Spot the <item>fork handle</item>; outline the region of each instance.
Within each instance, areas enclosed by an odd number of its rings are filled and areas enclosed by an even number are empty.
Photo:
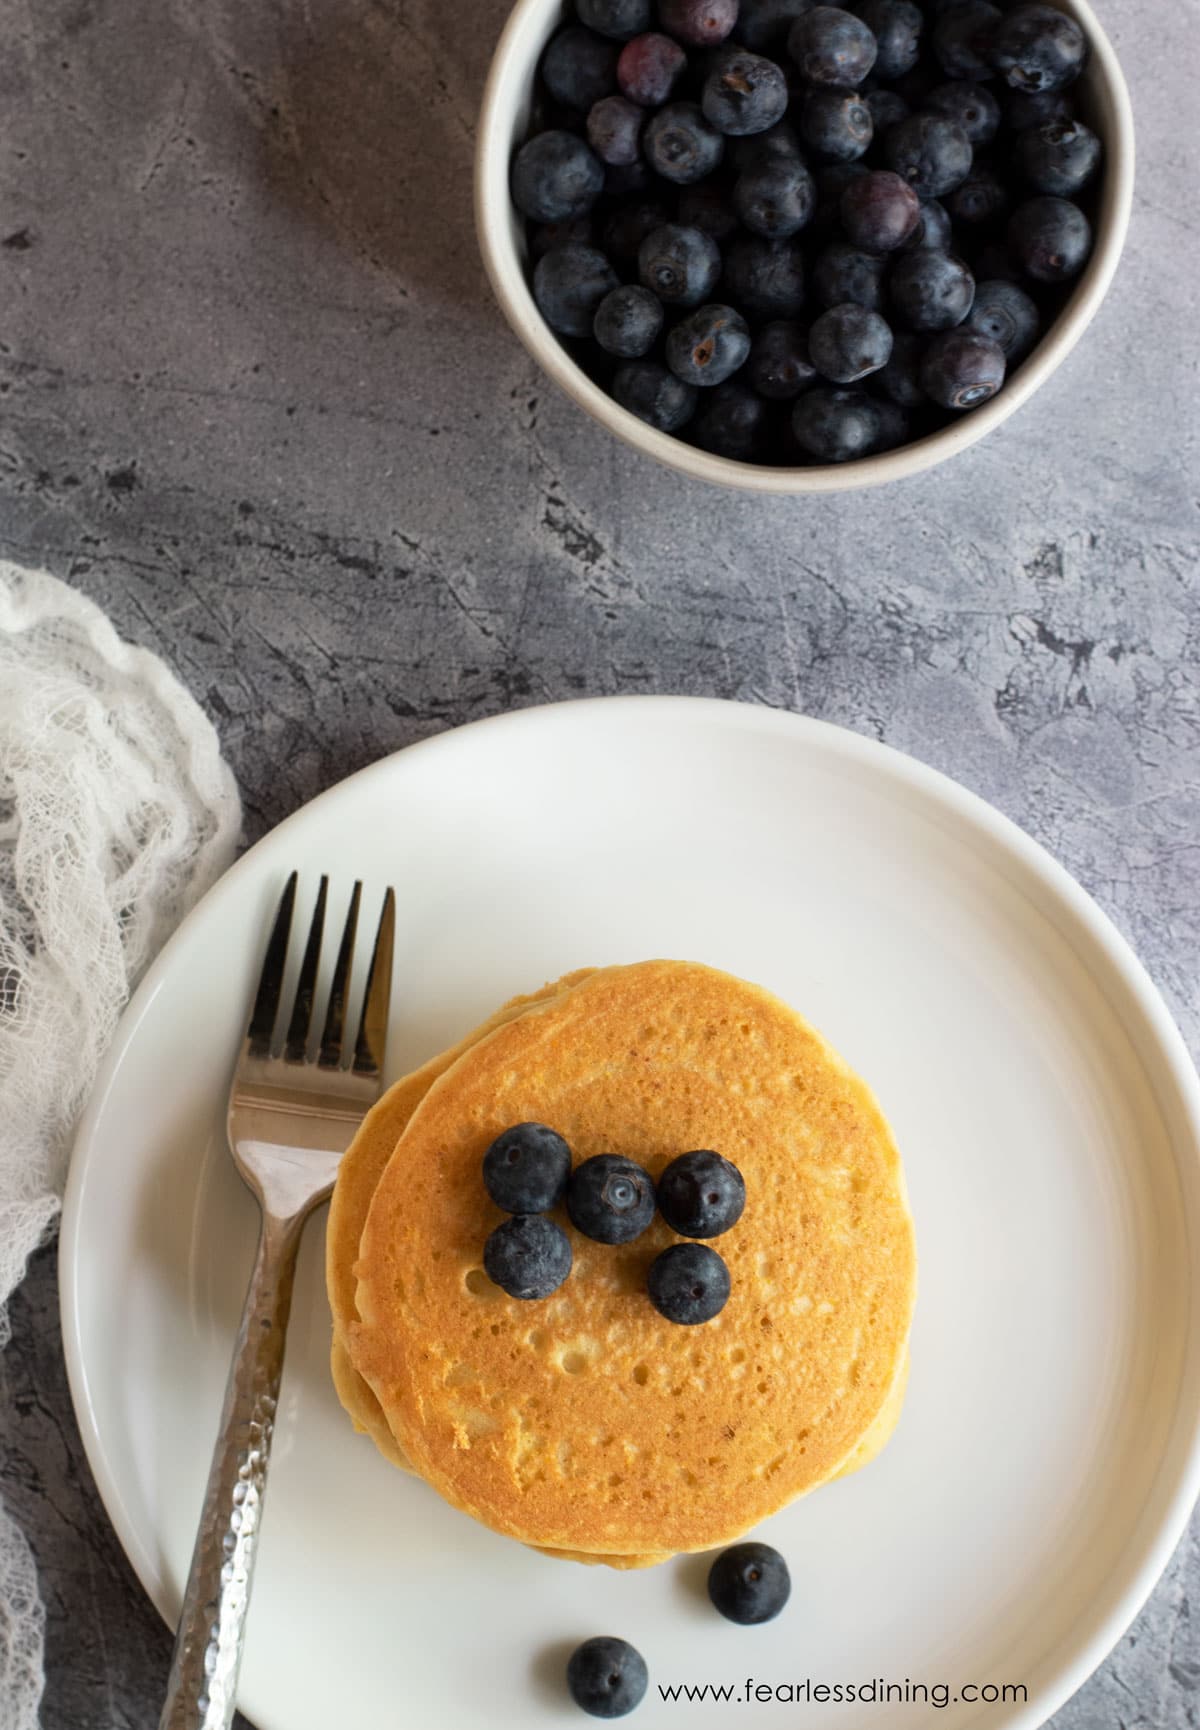
[[[280,1384],[299,1242],[306,1213],[286,1219],[264,1212],[257,1252],[239,1328],[182,1607],[159,1730],[229,1730],[236,1710],[236,1691]]]

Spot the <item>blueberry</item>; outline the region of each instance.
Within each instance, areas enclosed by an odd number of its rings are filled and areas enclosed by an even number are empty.
[[[634,37],[625,44],[616,63],[616,81],[623,95],[644,107],[659,107],[669,100],[687,64],[686,52],[669,37],[657,32],[649,32]]]
[[[793,22],[811,7],[813,0],[741,0],[735,34],[738,39],[755,52],[770,54],[778,59],[786,50],[788,33]]]
[[[958,80],[939,85],[929,93],[924,104],[926,110],[959,124],[974,149],[986,144],[994,138],[1000,122],[1000,107],[995,97],[985,84],[963,80]]]
[[[615,89],[617,72],[617,50],[614,45],[581,26],[570,26],[555,36],[546,49],[541,64],[542,78],[552,98],[563,106],[586,112],[592,105]]]
[[[817,369],[826,379],[839,384],[851,384],[885,367],[892,349],[892,331],[880,314],[853,303],[846,303],[825,311],[814,321],[809,334],[810,357]]]
[[[844,389],[819,388],[808,391],[797,400],[792,412],[792,429],[797,441],[806,453],[821,462],[842,462],[866,455],[873,449],[879,432],[880,422],[877,405],[862,392]]]
[[[1008,244],[1015,259],[1027,276],[1045,284],[1068,281],[1081,271],[1090,253],[1092,241],[1090,224],[1079,206],[1060,198],[1039,197],[1020,205],[1011,218],[1007,232]]]
[[[625,41],[649,29],[652,21],[651,0],[576,0],[575,9],[580,22],[602,36],[619,41]]]
[[[909,183],[920,199],[941,198],[966,178],[972,163],[972,148],[966,134],[958,124],[939,115],[918,113],[892,127],[883,139],[883,147],[887,165]]]
[[[897,90],[881,86],[867,92],[865,98],[871,113],[875,137],[880,137],[889,128],[908,116],[911,111],[909,105]]]
[[[667,1320],[682,1325],[701,1325],[716,1316],[727,1302],[731,1288],[728,1269],[722,1257],[715,1251],[700,1242],[675,1243],[657,1256],[650,1267],[647,1278],[647,1292],[654,1307]]]
[[[1071,83],[1082,70],[1087,54],[1087,42],[1081,27],[1064,13],[1051,6],[1035,4],[1019,6],[1005,14],[993,31],[989,53],[990,67],[1014,89],[1027,92],[1056,91]]]
[[[764,398],[780,401],[791,400],[816,381],[817,374],[809,356],[807,335],[799,324],[791,320],[777,320],[764,325],[753,339],[747,367],[747,376],[754,389]]]
[[[638,161],[640,132],[645,118],[644,111],[624,96],[611,95],[594,104],[587,117],[587,135],[589,144],[601,161],[611,165],[628,165]]]
[[[977,161],[966,179],[946,197],[945,206],[952,220],[969,228],[978,228],[997,221],[1007,212],[1010,202],[1008,189],[991,166]]]
[[[842,229],[854,247],[873,252],[888,252],[896,250],[912,237],[921,219],[921,204],[910,184],[892,171],[873,171],[852,181],[843,192],[840,207]]]
[[[550,223],[567,221],[587,214],[599,197],[604,181],[603,166],[582,139],[562,130],[551,130],[535,136],[521,147],[514,160],[511,179],[512,196],[517,207],[524,215],[537,222]]]
[[[830,88],[813,88],[804,93],[799,106],[799,129],[804,140],[816,153],[832,161],[850,162],[865,154],[873,138],[873,123],[870,109],[863,97],[856,92]]]
[[[646,126],[643,146],[647,161],[657,174],[677,184],[684,185],[703,179],[719,165],[724,152],[724,138],[707,120],[699,107],[691,103],[672,103],[658,110]]]
[[[870,170],[865,162],[858,160],[823,165],[818,168],[816,177],[817,191],[817,203],[812,226],[815,233],[840,236],[840,203],[843,192],[852,181],[867,174]]]
[[[751,318],[763,321],[797,316],[804,304],[803,258],[799,246],[793,241],[771,241],[752,236],[734,242],[725,257],[724,286],[729,300]]]
[[[951,220],[943,204],[937,200],[927,200],[921,203],[919,221],[905,249],[926,247],[944,251],[948,251],[952,242],[953,234]]]
[[[1099,137],[1080,121],[1053,121],[1024,130],[1017,135],[1013,153],[1018,169],[1037,193],[1068,198],[1078,194],[1091,178],[1100,162],[1101,148]]]
[[[721,255],[715,241],[703,231],[678,224],[666,224],[646,237],[638,251],[638,273],[641,284],[652,291],[661,301],[670,306],[690,307],[700,304],[715,288],[721,269]]]
[[[771,1546],[752,1541],[738,1544],[722,1552],[713,1563],[708,1576],[708,1589],[710,1600],[721,1615],[733,1622],[743,1625],[759,1624],[771,1620],[782,1611],[790,1595],[791,1585],[788,1567],[781,1554]]]
[[[943,332],[932,340],[925,350],[920,369],[920,382],[929,397],[945,408],[962,411],[976,407],[997,393],[1003,383],[1005,374],[1005,357],[999,344],[969,329],[956,329]]]
[[[879,452],[893,449],[909,441],[911,434],[909,416],[905,409],[888,398],[876,398],[875,405],[879,425],[872,451]]]
[[[686,383],[695,386],[714,386],[723,382],[743,365],[749,353],[750,339],[748,326],[740,314],[728,305],[712,304],[698,308],[672,329],[666,338],[665,357],[670,370]]]
[[[928,400],[919,380],[919,368],[925,340],[910,332],[896,331],[893,335],[893,347],[888,361],[878,376],[878,382],[892,403],[904,409],[918,408]]]
[[[1075,118],[1075,107],[1070,92],[1063,90],[1025,91],[1013,89],[1008,95],[1004,118],[1010,131],[1015,134],[1030,127],[1045,124],[1051,121],[1067,122]]]
[[[532,1214],[544,1212],[554,1207],[564,1194],[571,1167],[571,1154],[567,1143],[555,1130],[536,1122],[523,1122],[507,1128],[491,1143],[483,1159],[483,1178],[488,1194],[497,1206],[512,1214]]]
[[[919,57],[924,20],[921,10],[909,0],[852,0],[849,8],[870,30],[876,39],[877,51],[873,71],[876,78],[890,81],[902,77],[916,65]]]
[[[699,394],[694,388],[685,385],[659,363],[643,359],[624,363],[617,371],[612,382],[612,395],[619,405],[657,430],[674,434],[685,426],[695,412]]]
[[[991,71],[988,57],[996,25],[1002,15],[998,8],[984,0],[959,0],[941,12],[934,25],[931,40],[935,57],[948,78],[975,80],[989,78]]]
[[[1021,287],[1007,280],[992,279],[978,282],[971,312],[963,326],[999,344],[1010,368],[1025,358],[1037,340],[1040,328],[1040,317],[1035,303]]]
[[[567,1680],[572,1699],[582,1710],[595,1717],[612,1719],[627,1715],[642,1701],[648,1685],[648,1669],[640,1653],[625,1640],[614,1637],[594,1637],[582,1643],[571,1655],[567,1668]]]
[[[815,207],[816,191],[812,177],[801,161],[776,160],[762,162],[743,171],[736,181],[733,194],[734,208],[745,227],[753,233],[772,239],[785,238],[797,232],[810,221]]]
[[[649,234],[667,223],[668,215],[664,205],[654,202],[642,201],[619,206],[609,217],[603,231],[603,246],[609,257],[623,265],[635,265],[641,244]]]
[[[533,284],[534,298],[547,323],[559,334],[578,337],[591,334],[594,314],[601,300],[617,283],[616,274],[603,254],[589,246],[567,245],[547,253],[536,265]]]
[[[610,291],[599,304],[594,319],[594,334],[598,343],[607,353],[623,359],[635,359],[647,354],[654,345],[662,328],[664,315],[661,305],[654,294],[643,287],[635,285],[623,285]]]
[[[736,140],[731,149],[731,159],[734,167],[739,173],[769,161],[804,161],[799,136],[791,125],[783,120],[762,133]]]
[[[740,223],[732,202],[732,185],[718,178],[710,179],[684,189],[679,196],[677,207],[678,220],[682,226],[697,228],[719,243],[728,240],[737,230]]]
[[[661,1175],[658,1186],[658,1207],[670,1228],[684,1237],[705,1239],[721,1235],[738,1222],[744,1210],[746,1195],[745,1182],[736,1165],[712,1150],[698,1150],[682,1154],[672,1160]]]
[[[571,1173],[566,1192],[567,1210],[573,1224],[586,1236],[606,1244],[624,1244],[636,1238],[651,1223],[656,1207],[654,1185],[648,1173],[633,1161],[618,1155],[598,1155],[584,1161]],[[636,362],[620,369],[617,379],[639,367],[645,370],[654,363]],[[694,408],[694,392],[689,406]]]
[[[816,299],[825,308],[849,302],[877,311],[882,307],[884,277],[887,261],[886,256],[865,252],[844,241],[833,241],[817,257],[813,274],[813,286]]]
[[[489,1278],[511,1297],[528,1301],[544,1299],[563,1284],[571,1270],[572,1253],[569,1239],[560,1226],[542,1214],[514,1215],[494,1229],[485,1242],[483,1256],[484,1268]]]
[[[535,262],[549,252],[563,246],[572,245],[591,247],[594,243],[594,226],[593,217],[589,215],[564,222],[538,225],[531,231],[529,239],[530,256]]]
[[[759,134],[774,126],[784,116],[788,103],[788,90],[784,73],[775,62],[746,50],[738,50],[723,56],[721,65],[710,73],[704,83],[701,104],[706,117],[722,134],[738,137]]]
[[[818,5],[795,20],[789,32],[788,49],[803,78],[812,85],[848,88],[860,84],[871,71],[877,56],[876,40],[868,26],[852,13],[835,6]]]
[[[733,29],[738,17],[738,0],[659,0],[659,18],[662,29],[677,40],[689,46],[710,47],[723,42]]]
[[[948,329],[962,322],[970,311],[974,292],[974,278],[965,263],[957,256],[930,249],[919,249],[901,255],[892,267],[889,280],[890,300],[902,324],[915,331],[931,331]]]
[[[698,445],[712,453],[740,461],[754,461],[760,453],[766,429],[767,407],[760,396],[734,378],[706,393],[692,427],[692,435]]]

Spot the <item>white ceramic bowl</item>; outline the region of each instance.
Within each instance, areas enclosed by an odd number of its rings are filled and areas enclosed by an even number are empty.
[[[1081,86],[1086,117],[1103,141],[1105,151],[1092,257],[1061,312],[1035,349],[994,399],[935,433],[892,451],[839,466],[773,467],[718,457],[652,428],[621,407],[575,363],[537,310],[527,280],[524,224],[509,198],[509,170],[514,152],[526,138],[536,69],[544,46],[565,15],[562,0],[517,0],[496,50],[485,89],[477,143],[475,191],[477,229],[483,258],[496,298],[513,329],[547,374],[585,410],[634,448],[686,474],[711,482],[764,493],[819,493],[852,490],[915,474],[967,448],[1012,415],[1065,360],[1099,307],[1115,271],[1129,222],[1134,170],[1133,122],[1128,93],[1115,53],[1086,0],[1058,0],[1084,28],[1093,50]]]

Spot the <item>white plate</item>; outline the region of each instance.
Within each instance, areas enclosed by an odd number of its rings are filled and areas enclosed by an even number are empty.
[[[488,1533],[385,1464],[343,1418],[329,1382],[320,1218],[305,1236],[243,1678],[243,1708],[262,1730],[582,1724],[561,1687],[563,1651],[592,1632],[624,1632],[643,1649],[653,1676],[638,1728],[700,1724],[838,1730],[939,1725],[1031,1730],[1060,1705],[1108,1651],[1144,1600],[1177,1540],[1197,1490],[1200,1395],[1194,1245],[1200,1223],[1200,1087],[1177,1032],[1139,964],[1095,905],[1036,845],[972,795],[902,756],[845,732],[757,707],[641,698],[532,710],[448,734],[390,758],[323,795],[271,833],[216,886],[155,964],[126,1015],[79,1136],[62,1230],[63,1321],[72,1389],[91,1464],[123,1545],[157,1606],[175,1615],[257,1222],[223,1147],[224,1098],[266,922],[288,869],[399,890],[392,1074],[440,1049],[509,996],[577,966],[667,955],[701,959],[770,986],[812,1019],[877,1089],[905,1156],[922,1265],[911,1387],[897,1436],[871,1468],[798,1504],[760,1530],[790,1558],[794,1584],[789,1612],[765,1628],[737,1629],[708,1609],[695,1561],[628,1575],[551,1561]],[[660,1701],[657,1683],[733,1684],[737,1696],[754,1683],[1024,1684],[1024,1703],[930,1705]]]

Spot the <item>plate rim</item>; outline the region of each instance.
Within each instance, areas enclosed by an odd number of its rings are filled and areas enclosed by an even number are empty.
[[[91,1149],[113,1079],[171,965],[174,950],[192,923],[256,869],[260,853],[315,804],[337,801],[372,780],[386,778],[401,758],[456,748],[464,735],[541,727],[562,718],[642,713],[777,735],[874,771],[948,808],[952,816],[1033,875],[1053,900],[1068,912],[1126,989],[1165,1073],[1147,1077],[1156,1104],[1165,1117],[1163,1079],[1174,1088],[1182,1131],[1200,1168],[1200,1075],[1165,999],[1132,945],[1101,906],[1044,845],[980,794],[899,748],[827,720],[739,700],[666,694],[597,696],[531,705],[440,730],[400,747],[327,787],[296,808],[243,852],[187,914],[147,969],[122,1013],[74,1135],[60,1222],[58,1264],[60,1328],[72,1406],[89,1468],[118,1541],[141,1586],[169,1628],[174,1621],[157,1571],[127,1513],[92,1402],[78,1306],[77,1271],[86,1216],[84,1206]],[[1057,1649],[1063,1654],[1033,1699],[1002,1720],[1004,1730],[1039,1730],[1082,1686],[1107,1658],[1147,1602],[1181,1540],[1200,1492],[1200,1375],[1196,1374],[1195,1319],[1200,1299],[1200,1275],[1194,1275],[1187,1299],[1188,1316],[1181,1383],[1167,1446],[1177,1445],[1190,1427],[1171,1495],[1156,1525],[1131,1545],[1135,1559],[1115,1602],[1097,1618],[1085,1614]],[[1181,1172],[1185,1147],[1172,1127],[1169,1134],[1175,1168]],[[1184,1228],[1190,1248],[1197,1242],[1197,1222],[1184,1207]],[[270,1723],[247,1703],[238,1703],[257,1722]],[[1131,1044],[1133,1029],[1118,1016]],[[1148,1053],[1135,1047],[1144,1069]]]

